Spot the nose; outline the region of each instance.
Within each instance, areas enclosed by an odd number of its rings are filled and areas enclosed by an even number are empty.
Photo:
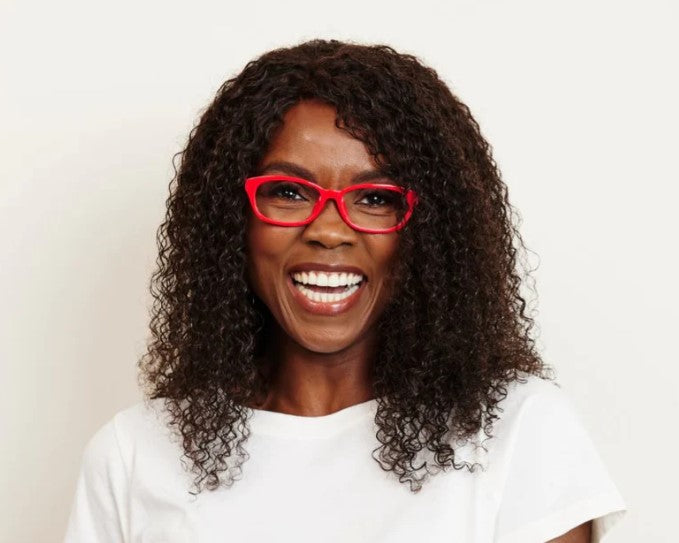
[[[316,219],[306,226],[303,232],[303,240],[307,243],[324,247],[330,249],[340,246],[344,244],[351,245],[356,241],[357,232],[347,224],[342,218],[337,207],[337,203],[332,200],[327,200],[321,212]]]

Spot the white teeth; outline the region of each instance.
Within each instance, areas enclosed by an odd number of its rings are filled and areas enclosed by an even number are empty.
[[[316,292],[298,284],[296,286],[306,297],[315,302],[330,303],[338,302],[350,296],[357,291],[359,287],[357,284],[350,287],[345,291],[341,293]]]
[[[316,272],[312,271],[310,272],[297,272],[292,274],[293,279],[298,283],[309,285],[327,287],[353,286],[358,284],[364,279],[363,275],[344,272],[340,273]]]

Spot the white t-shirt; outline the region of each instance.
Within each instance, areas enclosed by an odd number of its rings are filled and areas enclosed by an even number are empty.
[[[65,543],[95,543],[332,542],[385,542],[544,543],[591,519],[595,519],[592,542],[597,543],[626,513],[626,505],[565,392],[550,382],[529,375],[527,383],[513,382],[508,388],[508,396],[498,405],[505,410],[494,424],[493,437],[478,447],[470,442],[456,452],[456,463],[465,460],[483,465],[473,471],[451,469],[433,476],[414,494],[390,472],[383,471],[371,455],[378,445],[374,420],[377,400],[357,404],[326,416],[307,417],[257,410],[249,421],[251,434],[244,446],[250,457],[243,464],[242,476],[229,488],[202,492],[196,498],[188,493],[193,476],[180,465],[181,447],[162,421],[162,400],[153,400],[148,408],[143,402],[118,413],[91,438],[85,449]]]

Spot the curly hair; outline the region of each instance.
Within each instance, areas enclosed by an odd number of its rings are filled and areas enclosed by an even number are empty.
[[[509,384],[527,373],[549,380],[552,369],[541,360],[530,332],[535,324],[519,291],[526,272],[520,249],[526,247],[512,219],[519,216],[508,201],[508,192],[488,145],[470,112],[433,70],[413,55],[398,53],[392,47],[317,39],[264,53],[223,84],[191,132],[170,185],[166,217],[157,231],[158,257],[150,288],[153,300],[148,349],[139,361],[140,379],[147,400],[162,398],[173,430],[183,446],[182,464],[195,475],[193,494],[233,484],[242,474],[241,465],[249,456],[244,447],[250,432],[247,422],[252,413],[247,404],[267,387],[267,376],[257,361],[266,341],[271,314],[250,288],[247,276],[246,222],[248,207],[242,181],[252,174],[286,111],[302,99],[317,99],[333,106],[337,112],[336,126],[359,138],[392,180],[417,191],[421,201],[400,239],[400,295],[394,296],[377,323],[379,348],[372,369],[372,386],[377,402],[377,439],[381,445],[371,452],[378,465],[418,492],[429,475],[449,468],[474,470],[477,464],[456,462],[453,436],[460,443],[482,432],[490,438]],[[420,452],[431,453],[430,460],[414,465]]]

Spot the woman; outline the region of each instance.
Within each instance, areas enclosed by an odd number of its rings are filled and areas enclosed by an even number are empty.
[[[624,514],[625,505],[566,396],[554,383],[529,334],[533,323],[520,294],[515,231],[506,189],[475,120],[432,70],[415,58],[386,47],[316,40],[264,54],[224,84],[190,136],[168,202],[168,215],[159,232],[159,268],[154,277],[153,341],[140,363],[148,400],[116,415],[87,444],[66,542],[358,541],[595,542]]]

